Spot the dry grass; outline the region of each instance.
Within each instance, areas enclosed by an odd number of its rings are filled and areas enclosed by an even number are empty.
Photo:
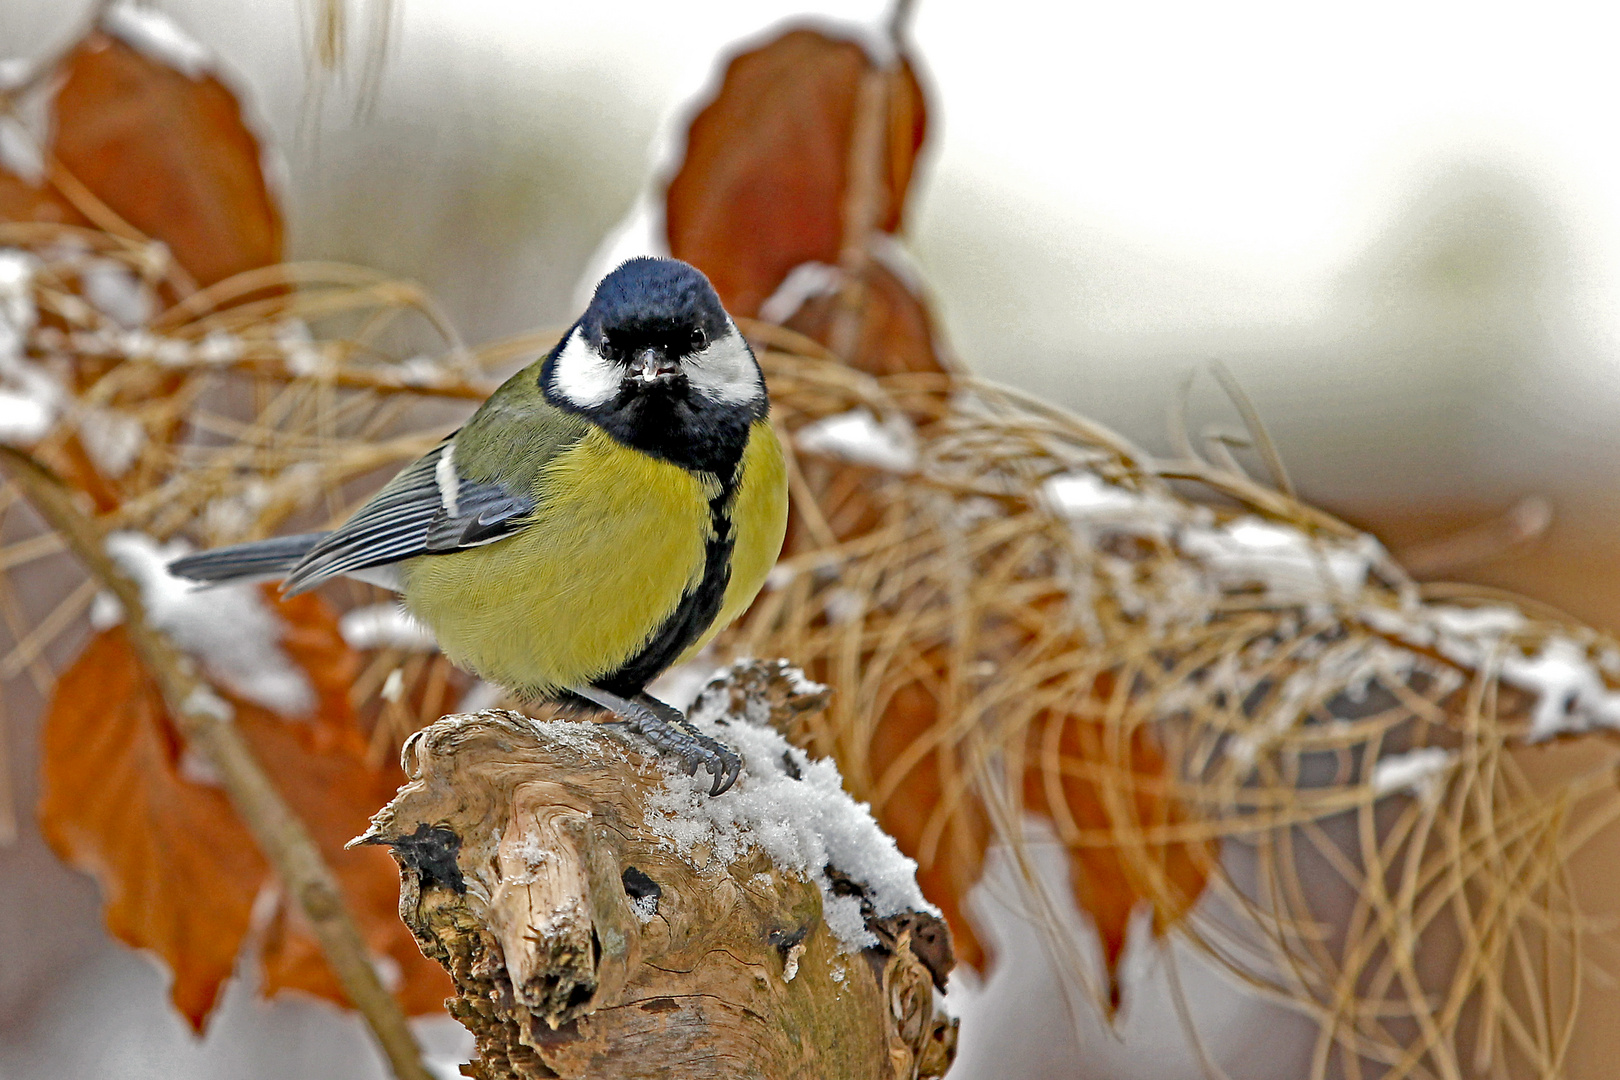
[[[964,856],[954,823],[975,816],[1016,847],[1031,803],[1042,806],[1071,852],[1109,851],[1130,889],[1166,917],[1161,921],[1255,987],[1308,1013],[1322,1028],[1312,1077],[1558,1077],[1580,996],[1589,926],[1571,900],[1567,858],[1616,813],[1611,772],[1594,768],[1554,785],[1530,783],[1512,749],[1524,738],[1535,699],[1501,679],[1503,661],[1567,640],[1609,686],[1620,650],[1593,632],[1535,610],[1469,660],[1421,634],[1442,613],[1479,603],[1462,597],[1425,598],[1367,537],[1237,470],[1224,441],[1173,461],[1155,461],[1109,431],[1001,388],[943,375],[868,379],[788,332],[756,327],[783,430],[861,407],[917,426],[918,468],[902,474],[800,454],[793,471],[799,549],[730,640],[733,649],[788,657],[837,687],[832,707],[804,737],[839,760],[853,790],[882,812],[927,765],[937,790],[915,852],[924,864]],[[155,299],[174,294],[155,249],[81,229],[0,226],[0,245],[37,253],[28,363],[65,387],[59,419],[34,450],[94,501],[111,526],[217,544],[339,518],[391,468],[428,448],[491,384],[487,374],[547,348],[556,330],[469,351],[417,289],[350,266],[281,266],[189,296],[142,331],[125,329],[83,301],[86,269],[116,265]],[[0,491],[0,675],[45,693],[95,594],[7,487]],[[356,687],[375,721],[379,757],[453,700],[461,684],[442,659],[375,654]],[[1283,579],[1235,566],[1208,545],[1244,516],[1271,522],[1299,539]],[[1413,791],[1374,785],[1376,761],[1417,748],[1446,750],[1445,766]],[[883,717],[920,687],[940,719],[903,745],[873,747]],[[1052,477],[1090,475],[1112,510],[1072,518],[1052,508]],[[1079,979],[1102,1001],[1109,994],[1072,942],[1055,939]],[[387,673],[406,664],[412,693],[380,702]],[[1187,876],[1172,851],[1210,884],[1188,913]],[[343,601],[376,599],[359,585]]]

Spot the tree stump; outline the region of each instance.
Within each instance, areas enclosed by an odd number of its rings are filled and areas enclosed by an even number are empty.
[[[775,728],[825,701],[825,692],[779,663],[747,665],[712,684],[692,711],[694,722],[743,753],[746,767],[735,789],[716,799],[614,727],[564,721],[541,723],[504,710],[448,716],[413,736],[402,751],[408,782],[356,843],[388,843],[401,870],[400,913],[426,955],[446,967],[457,989],[447,1008],[475,1034],[479,1058],[463,1071],[478,1078],[838,1078],[842,1080],[908,1080],[942,1076],[954,1056],[957,1026],[936,1003],[952,962],[948,929],[917,893],[911,863],[841,789],[832,763],[811,761]]]

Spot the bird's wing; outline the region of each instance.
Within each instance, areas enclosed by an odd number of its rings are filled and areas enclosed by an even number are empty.
[[[477,482],[463,476],[455,463],[453,436],[401,472],[339,528],[321,539],[286,577],[285,591],[290,595],[311,589],[330,578],[423,555],[447,553],[500,540],[525,524],[536,508],[531,492],[516,490],[500,482]]]

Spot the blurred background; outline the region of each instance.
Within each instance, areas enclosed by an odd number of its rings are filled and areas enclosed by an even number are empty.
[[[1399,554],[1499,516],[1528,496],[1545,497],[1553,515],[1543,536],[1462,546],[1433,573],[1515,588],[1610,630],[1620,628],[1620,456],[1611,419],[1620,403],[1620,70],[1612,61],[1615,14],[1597,4],[1416,2],[1061,5],[1015,1],[986,7],[923,0],[912,33],[932,95],[930,136],[905,235],[956,354],[970,368],[1091,416],[1155,450],[1168,450],[1164,419],[1188,374],[1219,358],[1236,376],[1269,426],[1302,496],[1375,531]],[[828,1],[811,10],[778,1],[584,4],[482,0],[352,0],[346,68],[324,82],[310,73],[313,9],[288,0],[166,0],[158,7],[216,52],[273,147],[293,258],[357,261],[425,284],[471,342],[571,320],[583,280],[646,243],[645,195],[660,186],[684,124],[724,55],[788,18],[881,20],[884,4]],[[14,743],[11,766],[24,835],[0,856],[0,876],[32,883],[0,904],[52,902],[54,926],[0,956],[0,1076],[380,1076],[356,1022],[312,1001],[256,1005],[237,987],[202,1045],[166,1009],[159,970],[104,938],[91,883],[59,864],[29,830],[32,746]],[[1069,1039],[1067,1011],[1039,971],[1040,944],[987,889],[983,908],[1006,946],[990,993],[952,992],[967,1010],[1001,1008],[1002,1021],[966,1025],[959,1076],[1199,1076],[1195,1060],[1165,1054],[1145,1007],[1112,1035],[1100,1023]],[[0,0],[0,59],[43,56],[76,38],[93,5],[82,0]],[[1286,1031],[1255,1061],[1215,986],[1199,998],[1226,1035],[1222,1060],[1234,1077],[1296,1076]],[[1192,426],[1232,421],[1231,409],[1206,377],[1192,388]],[[425,1035],[446,1063],[463,1051],[459,1029],[446,1021]],[[992,1031],[1016,1042],[1027,1069],[1016,1074]],[[382,46],[382,69],[367,71],[369,43]]]

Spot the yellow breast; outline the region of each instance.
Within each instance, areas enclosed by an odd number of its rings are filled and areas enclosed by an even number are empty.
[[[540,508],[533,523],[506,540],[461,552],[420,557],[403,565],[401,577],[406,607],[434,631],[444,652],[454,662],[499,685],[531,697],[551,697],[557,690],[594,681],[621,667],[675,611],[683,596],[702,578],[706,543],[712,536],[710,499],[721,492],[719,483],[623,446],[595,429],[548,464],[536,489]],[[731,576],[720,615],[692,652],[740,613],[756,594],[779,553],[786,523],[786,484],[780,448],[767,423],[755,424],[731,505],[735,534]]]

